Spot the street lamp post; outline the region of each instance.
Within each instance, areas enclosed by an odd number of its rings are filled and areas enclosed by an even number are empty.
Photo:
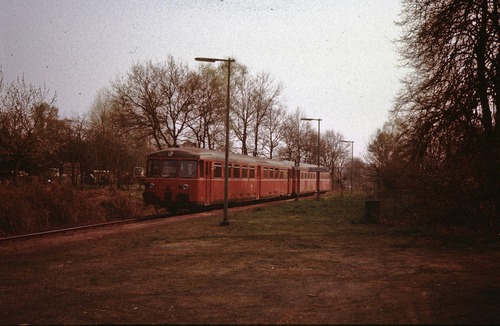
[[[195,60],[197,61],[214,63],[215,62],[226,62],[228,68],[227,75],[227,91],[226,104],[225,127],[225,156],[224,179],[224,193],[223,216],[223,220],[220,224],[221,226],[225,226],[229,225],[228,216],[228,190],[229,158],[229,124],[230,102],[230,88],[231,62],[234,62],[235,60],[230,58],[226,59],[212,58],[200,57],[196,57]]]
[[[317,161],[318,169],[316,177],[317,195],[317,201],[321,200],[320,199],[320,174],[319,170],[320,166],[320,123],[322,119],[316,118],[318,119],[312,118],[301,118],[301,120],[306,121],[318,121],[318,132],[317,143],[318,141],[317,148],[317,152],[318,150],[317,157]]]
[[[351,196],[353,192],[353,147],[354,141],[339,140],[341,141],[339,142],[350,143],[351,143],[351,186],[350,184],[351,190]]]

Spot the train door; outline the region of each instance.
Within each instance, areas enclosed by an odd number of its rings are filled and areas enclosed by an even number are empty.
[[[212,166],[213,162],[205,161],[204,167],[205,171],[205,177],[204,198],[204,204],[206,205],[210,205],[211,203],[211,196]]]
[[[292,192],[296,195],[300,194],[300,172],[301,172],[299,168],[294,168],[293,171],[293,188]]]
[[[261,198],[262,184],[262,168],[259,164],[257,167],[256,165],[256,169],[257,187],[257,199],[259,199]]]

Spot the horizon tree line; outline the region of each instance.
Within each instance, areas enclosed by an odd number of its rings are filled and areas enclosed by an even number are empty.
[[[218,66],[202,65],[193,70],[169,56],[165,62],[135,62],[125,75],[117,77],[108,88],[100,89],[87,113],[71,118],[60,118],[56,104],[56,94],[51,95],[48,89],[28,84],[23,76],[6,85],[0,69],[0,169],[4,175],[9,172],[15,176],[22,170],[33,174],[42,174],[49,167],[61,167],[65,162],[78,163],[81,170],[106,169],[119,178],[135,167],[143,165],[144,156],[149,152],[168,147],[188,146],[220,150],[224,149],[224,116],[226,108],[226,90],[227,70],[222,63]],[[334,179],[343,180],[338,173],[343,170],[348,154],[347,149],[339,145],[343,135],[332,130],[326,130],[321,135],[321,146],[317,148],[317,133],[311,126],[299,119],[305,115],[299,107],[290,114],[283,100],[283,85],[274,81],[270,74],[264,72],[256,75],[249,72],[247,67],[237,64],[231,75],[230,152],[300,162],[316,163],[317,151],[320,150],[320,164],[330,168]]]

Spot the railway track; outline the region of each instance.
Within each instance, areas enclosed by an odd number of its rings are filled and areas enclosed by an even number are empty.
[[[163,214],[157,214],[140,217],[129,219],[108,222],[102,223],[85,225],[67,228],[58,229],[39,232],[19,235],[12,236],[0,238],[0,242],[19,239],[40,237],[43,236],[54,235],[83,230],[93,229],[110,226],[115,226],[136,223],[170,217],[175,215],[172,214],[165,213]],[[175,216],[180,216],[185,214],[176,214]]]
[[[172,217],[179,217],[204,212],[220,210],[222,205],[212,206],[204,208],[191,212],[185,212],[173,214],[174,213],[161,213],[123,220],[114,221],[102,223],[85,225],[39,232],[19,235],[11,236],[0,238],[0,243],[12,240],[33,238],[54,235],[78,231],[88,230],[112,226],[116,226],[143,222],[162,219]],[[230,203],[229,207],[231,208],[251,206],[260,205],[264,205],[276,201],[296,200],[296,197],[284,197],[282,198],[275,198],[262,200],[251,202]],[[306,196],[301,196],[301,198],[308,197],[313,198],[311,194]]]

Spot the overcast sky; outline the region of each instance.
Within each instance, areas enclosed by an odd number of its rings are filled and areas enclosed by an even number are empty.
[[[253,1],[235,0],[166,0],[160,1],[118,0],[112,1],[94,0],[0,0],[0,65],[7,83],[24,74],[26,81],[37,86],[45,86],[58,95],[56,104],[62,118],[87,113],[99,89],[110,86],[117,76],[125,75],[134,62],[165,60],[169,54],[177,61],[196,68],[200,63],[194,61],[194,57],[230,57],[247,66],[252,74],[267,72],[278,82],[283,82],[285,103],[291,113],[299,106],[309,118],[322,118],[321,130],[333,129],[342,133],[348,141],[353,139],[355,155],[362,155],[372,135],[386,121],[395,96],[400,87],[401,71],[398,67],[398,56],[393,42],[401,33],[395,22],[399,20],[400,6],[399,0],[376,0],[370,1],[348,0],[257,0]]]

